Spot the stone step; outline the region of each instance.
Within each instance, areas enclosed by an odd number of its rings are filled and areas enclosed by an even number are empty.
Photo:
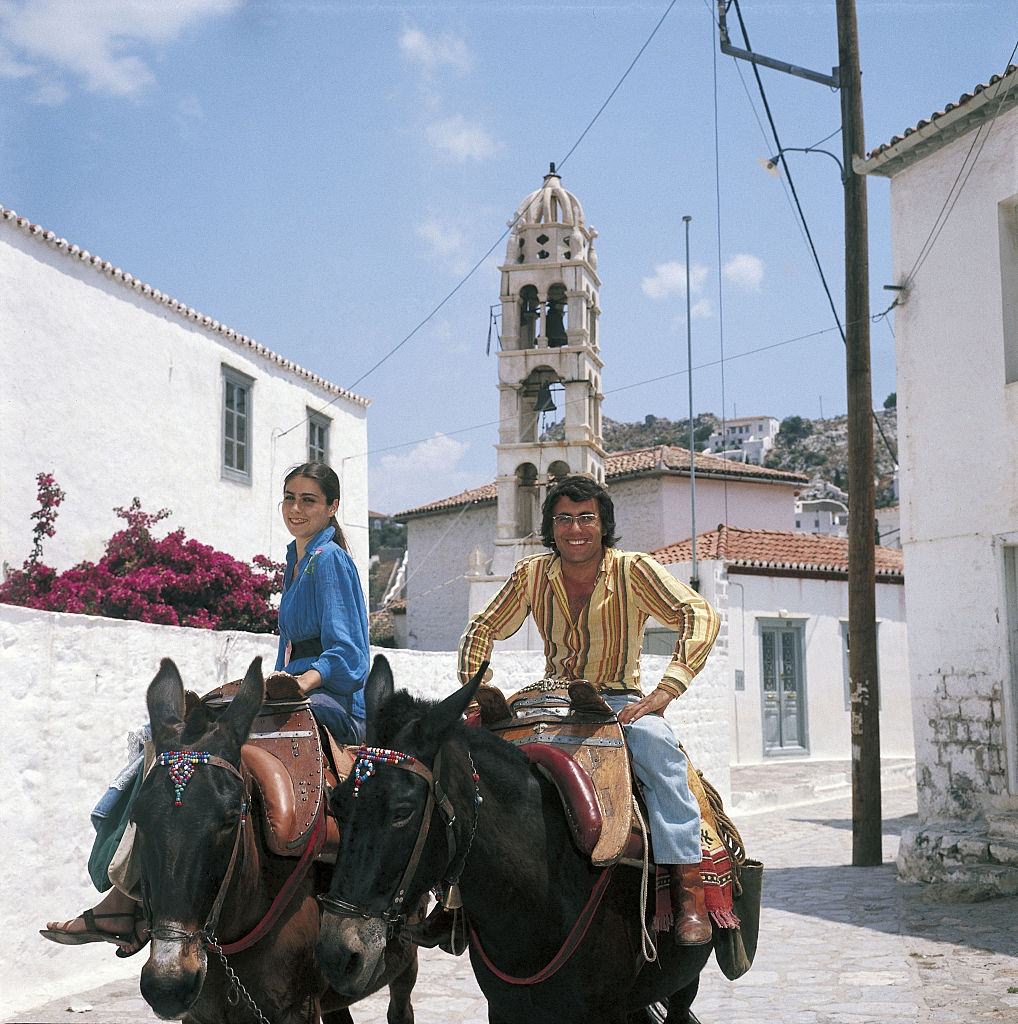
[[[955,867],[946,867],[938,888],[943,893],[944,887],[954,891],[958,899],[969,900],[977,900],[1018,895],[1018,867],[995,864],[968,864]]]
[[[949,842],[950,837],[945,837],[941,849],[941,856],[945,867],[951,868],[977,864],[998,864],[1018,868],[1018,841],[1000,839],[984,834],[975,836],[957,837],[955,842]]]
[[[1018,812],[991,812],[986,815],[988,835],[994,839],[1004,840],[1009,842],[1018,843]]]

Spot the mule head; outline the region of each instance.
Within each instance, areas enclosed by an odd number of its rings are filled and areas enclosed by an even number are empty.
[[[251,664],[233,700],[218,713],[203,704],[189,708],[182,681],[174,663],[165,658],[148,690],[147,699],[156,753],[170,760],[176,752],[206,752],[236,768],[238,774],[214,763],[196,763],[182,788],[175,788],[174,771],[179,782],[181,769],[156,762],[144,781],[131,809],[137,830],[135,855],[139,861],[152,933],[150,954],[141,974],[141,993],[158,1016],[177,1019],[189,1011],[201,993],[207,968],[204,932],[220,891],[238,839],[247,796],[244,783],[239,775],[242,745],[261,706],[264,687],[260,657]]]
[[[451,861],[446,822],[431,803],[429,830],[413,876],[405,878],[429,803],[429,785],[419,774],[392,764],[379,763],[355,790],[352,776],[334,793],[333,808],[340,823],[341,841],[328,899],[325,904],[318,946],[319,962],[333,989],[353,1002],[370,992],[384,969],[387,921],[400,914],[410,914],[430,889],[446,876]],[[399,752],[432,770],[441,749],[439,774],[442,789],[447,793],[456,816],[453,826],[457,850],[466,850],[477,812],[471,764],[465,736],[459,732],[462,715],[474,694],[487,665],[471,681],[437,704],[416,700],[404,691],[394,691],[391,669],[380,656],[374,662],[365,691],[369,745]],[[396,898],[401,885],[404,889],[401,901]]]

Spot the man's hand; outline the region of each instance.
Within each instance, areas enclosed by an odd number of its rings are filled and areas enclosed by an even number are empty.
[[[295,678],[302,692],[306,695],[311,691],[319,687],[322,683],[322,676],[316,669],[309,669]]]
[[[623,724],[630,724],[647,714],[656,713],[662,713],[674,698],[672,695],[661,689],[656,689],[649,694],[637,701],[626,705],[618,714],[618,721]]]

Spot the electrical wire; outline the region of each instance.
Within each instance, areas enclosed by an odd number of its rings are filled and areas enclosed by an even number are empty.
[[[435,317],[442,308],[453,298],[505,239],[527,211],[521,209],[495,241],[458,282],[414,328],[347,387],[351,391],[392,357]],[[562,159],[556,162],[556,167],[560,169],[574,153],[624,83],[678,0],[671,1],[618,81]],[[284,436],[306,423],[309,417],[305,416],[301,421],[281,432],[278,436]],[[315,412],[322,412],[343,396],[336,395]]]

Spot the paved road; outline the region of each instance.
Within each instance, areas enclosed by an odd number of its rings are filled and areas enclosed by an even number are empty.
[[[766,864],[760,946],[753,970],[737,983],[727,982],[712,963],[703,977],[695,1011],[706,1024],[974,1024],[1018,1021],[1018,898],[966,905],[947,905],[926,900],[921,888],[899,884],[892,864],[901,827],[915,811],[914,796],[908,789],[884,794],[884,866],[864,869],[845,867],[851,860],[850,802],[844,797],[789,809],[740,816],[738,823],[750,854]],[[487,1019],[484,1002],[463,959],[427,950],[414,1000],[418,1024],[483,1024]],[[132,982],[81,993],[17,1015],[7,1023],[151,1024],[155,1019]],[[386,998],[376,995],[355,1009],[357,1024],[385,1024]],[[68,1012],[71,1004],[92,1006],[88,1012]]]

